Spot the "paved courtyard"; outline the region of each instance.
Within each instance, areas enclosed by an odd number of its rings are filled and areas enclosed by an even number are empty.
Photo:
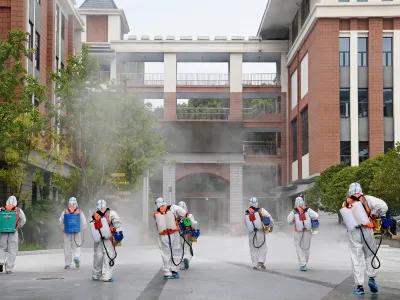
[[[194,249],[195,253],[190,270],[180,272],[181,279],[164,281],[162,277],[160,256],[157,248],[153,246],[143,247],[120,247],[114,275],[116,279],[114,283],[91,282],[91,273],[92,253],[90,249],[83,249],[81,270],[63,271],[63,253],[19,256],[14,272],[10,275],[0,274],[0,300],[49,300],[60,299],[64,300],[159,299],[278,299],[282,300],[301,299],[313,300],[344,299],[359,299],[352,294],[353,283],[345,233],[341,228],[332,227],[328,228],[322,225],[318,236],[313,240],[309,271],[305,273],[298,270],[297,260],[291,236],[284,233],[273,233],[267,239],[269,250],[266,263],[267,271],[255,271],[251,268],[247,237],[233,237],[205,236],[200,238]],[[370,294],[366,285],[366,295],[361,299],[400,299],[400,250],[383,246],[379,254],[382,264],[377,281],[381,288],[379,295]]]

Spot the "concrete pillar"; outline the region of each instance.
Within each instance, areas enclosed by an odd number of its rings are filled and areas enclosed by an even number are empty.
[[[175,178],[176,167],[175,169],[175,164],[164,164],[163,167],[163,197],[165,201],[169,204],[175,204],[176,201],[175,196],[175,185],[176,181]]]
[[[244,211],[243,202],[243,164],[231,164],[230,167],[230,223],[239,223],[243,222],[243,215]]]
[[[400,30],[394,30],[393,39],[393,89],[394,87],[393,94],[393,103],[394,131],[394,139],[395,143],[400,142]]]
[[[350,34],[350,128],[351,150],[351,165],[356,167],[359,163],[359,125],[358,108],[358,31],[351,31]]]
[[[115,55],[111,60],[110,65],[110,80],[117,80],[117,60]]]
[[[231,53],[230,56],[229,68],[230,72],[230,120],[235,121],[241,121],[243,117],[242,115],[243,101],[243,81],[242,79],[243,75],[242,69],[243,59],[243,55],[240,53]]]
[[[177,59],[175,53],[165,53],[164,56],[164,120],[176,120],[176,95],[177,73]]]

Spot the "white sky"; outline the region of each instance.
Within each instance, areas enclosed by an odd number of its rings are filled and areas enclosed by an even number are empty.
[[[191,36],[195,37],[200,36],[242,36],[247,37],[256,35],[268,0],[114,0],[119,9],[124,9],[130,28],[130,34],[138,36],[149,35],[151,38],[157,35],[165,36],[172,35],[177,37],[182,36]],[[178,64],[178,72],[183,73],[227,73],[227,64]],[[243,73],[275,73],[275,67],[270,64],[243,64]],[[146,73],[163,73],[163,63],[146,63]],[[85,0],[77,0],[79,7]]]

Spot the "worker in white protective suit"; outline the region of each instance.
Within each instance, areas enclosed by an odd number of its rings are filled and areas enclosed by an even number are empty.
[[[78,203],[76,197],[71,197],[68,204],[68,208],[63,211],[61,215],[59,220],[63,230],[64,234],[64,245],[65,265],[64,269],[68,270],[71,269],[72,258],[76,268],[80,268],[80,263],[81,247],[83,242],[82,235],[83,237],[83,232],[87,227],[87,222],[84,213],[78,207]],[[80,214],[80,227],[81,231],[77,233],[64,233],[64,214]]]
[[[261,219],[268,218],[270,223],[269,224],[269,231],[259,230],[254,231],[248,233],[250,252],[251,258],[254,270],[261,269],[266,269],[265,262],[268,249],[266,242],[266,236],[268,232],[272,232],[273,228],[274,221],[272,217],[267,210],[258,207],[259,203],[257,198],[253,197],[249,199],[249,208],[245,211],[245,215],[254,214],[259,214]]]
[[[161,232],[159,231],[158,242],[160,250],[163,263],[164,279],[179,279],[179,275],[178,271],[182,258],[183,254],[180,234],[179,223],[181,218],[185,217],[186,213],[184,209],[177,205],[167,205],[163,198],[158,198],[155,202],[157,209],[154,214],[154,218],[157,224],[156,214],[166,215],[168,211],[172,212],[175,218],[176,225],[174,229],[167,229]],[[157,228],[158,230],[158,223]]]
[[[184,258],[182,263],[181,264],[180,268],[181,270],[185,270],[189,269],[189,264],[192,258],[191,249],[191,248],[193,244],[192,242],[187,240],[187,236],[186,234],[181,232],[181,241],[182,245],[184,245],[183,249],[184,251]],[[183,209],[184,209],[186,214],[185,217],[186,218],[190,220],[192,224],[191,227],[195,229],[197,228],[198,224],[198,223],[194,218],[192,214],[188,212],[186,203],[183,201],[181,201],[177,204]]]
[[[318,213],[311,209],[307,207],[303,198],[298,196],[295,201],[294,209],[290,212],[287,218],[288,223],[294,225],[294,243],[300,267],[300,271],[307,271],[307,265],[309,260],[312,234],[311,230],[304,229],[301,231],[296,231],[295,214],[303,214],[308,213],[309,217],[313,220],[318,220]]]
[[[367,195],[363,195],[362,189],[360,183],[352,183],[349,188],[348,195],[349,198],[344,202],[342,207],[350,208],[353,203],[360,201],[363,205],[367,214],[371,221],[372,222],[354,230],[348,230],[348,236],[349,240],[348,244],[352,265],[355,284],[354,294],[359,295],[364,295],[364,275],[365,271],[369,278],[368,285],[372,293],[378,293],[378,287],[375,282],[375,278],[377,274],[377,270],[373,266],[374,251],[376,254],[377,248],[376,241],[374,237],[374,225],[372,220],[385,216],[388,209],[387,205],[382,199]]]
[[[110,239],[103,239],[99,242],[94,244],[94,257],[92,275],[92,280],[103,280],[103,282],[111,282],[114,280],[113,275],[113,266],[117,255],[115,250],[114,239],[112,236]],[[122,234],[121,222],[120,218],[116,212],[107,208],[107,203],[103,200],[99,200],[97,203],[97,211],[93,214],[92,219],[96,221],[100,220],[104,216],[107,220],[107,222],[110,227],[112,233]]]
[[[11,212],[14,211],[17,213],[16,226],[16,231],[13,233],[0,233],[0,272],[3,272],[3,268],[5,264],[6,274],[11,274],[14,266],[16,257],[18,250],[18,231],[26,222],[26,218],[23,210],[17,207],[17,200],[15,196],[10,196],[6,202],[6,206],[0,209]]]

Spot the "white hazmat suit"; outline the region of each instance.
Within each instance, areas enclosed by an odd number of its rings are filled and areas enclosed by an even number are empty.
[[[104,240],[94,244],[94,257],[92,273],[92,280],[98,280],[102,279],[104,282],[108,282],[113,281],[113,266],[110,266],[110,257],[112,260],[116,257],[116,253],[114,245],[112,239],[102,239]],[[117,213],[113,210],[109,210],[109,218],[113,227],[118,231],[121,231],[121,222],[119,217]],[[106,201],[100,199],[97,204],[97,211],[107,207]]]
[[[4,270],[3,269],[3,265],[5,264],[7,274],[10,274],[15,264],[15,261],[18,250],[18,230],[14,233],[0,233],[0,271]],[[18,208],[19,212],[19,222],[18,227],[21,228],[26,222],[26,218],[24,213],[22,209]],[[15,196],[10,196],[6,202],[6,206],[17,206],[17,200]]]
[[[305,230],[301,232],[294,231],[294,243],[299,263],[300,270],[305,271],[307,270],[307,264],[309,260],[311,243],[312,236],[312,232],[309,230]],[[292,225],[295,221],[295,213],[293,209],[289,214],[287,218],[288,223]],[[318,219],[319,214],[310,208],[308,208],[308,212],[312,220]],[[295,207],[301,207],[305,205],[304,201],[301,197],[297,197],[295,201]]]
[[[163,263],[164,278],[179,278],[179,275],[175,275],[178,273],[180,267],[175,265],[172,260],[171,253],[172,248],[173,261],[177,264],[181,261],[182,257],[182,247],[180,233],[178,230],[173,233],[168,235],[168,234],[163,235],[161,234],[158,235],[158,243]],[[171,205],[170,210],[174,213],[176,220],[186,216],[186,211],[177,205]],[[156,204],[158,208],[167,205],[161,197],[156,200]]]
[[[184,240],[182,236],[181,238],[181,242],[183,246],[184,244],[184,259],[180,266],[181,271],[189,268],[189,263],[192,259],[192,255],[190,250],[193,243],[191,241],[187,241],[187,244]],[[184,209],[186,214],[187,214],[186,217],[191,220],[192,224],[193,229],[197,229],[199,223],[195,220],[193,215],[189,213],[188,215],[187,212],[187,207],[185,202],[181,201],[180,203],[179,201],[179,206]]]
[[[65,265],[65,269],[70,269],[72,263],[72,259],[73,259],[77,269],[80,267],[80,260],[83,231],[87,228],[87,222],[83,211],[80,211],[80,224],[81,232],[77,233],[64,233],[64,245]],[[78,208],[78,204],[75,197],[71,197],[69,200],[69,208]],[[64,215],[65,211],[63,211],[61,215],[59,220],[60,224],[64,226]]]
[[[375,278],[377,274],[377,270],[373,268],[371,264],[374,254],[368,249],[367,244],[375,253],[377,249],[376,239],[375,241],[373,228],[368,228],[362,227],[362,229],[357,229],[352,231],[348,231],[348,236],[349,240],[348,243],[353,272],[355,283],[358,287],[364,285],[364,273],[366,272],[368,277]],[[387,204],[381,199],[368,195],[364,195],[369,207],[371,210],[371,214],[380,217],[386,215],[388,208]],[[360,184],[356,183],[351,183],[348,194],[350,196],[363,193]],[[365,237],[363,239],[362,232]]]
[[[266,239],[266,232],[258,230],[257,232],[249,232],[248,237],[249,240],[250,254],[254,270],[255,269],[265,269],[265,262],[268,250]],[[273,227],[274,220],[267,210],[261,207],[258,211],[262,217],[270,217],[270,226]],[[250,198],[249,203],[250,207],[257,208],[258,206],[258,200],[255,198]]]

